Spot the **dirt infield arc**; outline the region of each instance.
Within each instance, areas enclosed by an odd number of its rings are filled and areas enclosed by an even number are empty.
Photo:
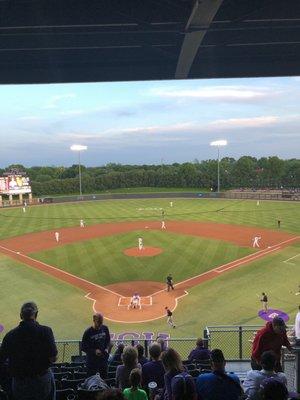
[[[163,305],[168,304],[171,309],[175,309],[179,299],[188,294],[187,290],[192,287],[214,278],[227,271],[249,263],[279,250],[295,241],[299,240],[299,236],[293,236],[285,232],[245,226],[203,222],[190,222],[170,221],[167,227],[168,231],[188,235],[198,236],[231,242],[241,246],[251,246],[251,239],[257,235],[262,237],[260,250],[243,258],[218,267],[197,276],[188,279],[176,284],[176,290],[167,293],[163,283],[145,281],[120,283],[104,287],[93,283],[30,257],[29,253],[40,251],[67,244],[103,236],[108,236],[138,230],[150,229],[159,230],[161,224],[157,221],[150,222],[140,221],[134,222],[95,225],[82,228],[76,227],[59,229],[61,239],[58,245],[54,239],[54,231],[47,231],[29,234],[0,241],[0,252],[5,254],[32,267],[79,288],[86,292],[85,297],[92,301],[94,311],[101,311],[107,319],[117,322],[128,323],[146,322],[164,317]],[[120,298],[125,298],[132,295],[133,287],[138,287],[140,295],[144,297],[151,297],[151,306],[146,306],[139,310],[129,310],[125,307],[120,307]]]

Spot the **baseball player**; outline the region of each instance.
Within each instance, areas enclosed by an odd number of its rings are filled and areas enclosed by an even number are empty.
[[[166,279],[167,289],[168,293],[170,290],[170,289],[174,290],[173,279],[171,275],[169,274]]]
[[[140,236],[138,239],[138,247],[139,251],[144,250],[143,240]]]
[[[23,211],[24,214],[26,211],[26,207],[24,205],[22,209]]]
[[[162,209],[161,213],[162,219],[164,219],[165,213],[166,212]]]
[[[256,205],[257,203],[257,205],[258,207],[260,203],[258,199]]]
[[[262,302],[265,313],[266,312],[268,311],[268,299],[267,295],[263,292],[260,300]]]
[[[163,220],[162,219],[161,225],[161,229],[166,229],[165,221]]]
[[[281,221],[279,218],[277,221],[277,226],[279,229],[281,225]]]
[[[261,236],[256,236],[252,239],[253,241],[253,248],[257,247],[258,248],[260,247],[259,244],[260,239],[261,241]]]
[[[58,244],[60,237],[60,236],[59,232],[55,232],[55,239]]]
[[[173,203],[174,202],[170,201],[170,207],[173,207]]]
[[[85,224],[83,219],[80,219],[80,226],[81,228],[85,227]]]
[[[165,307],[167,319],[167,323],[173,328],[175,328],[176,327],[173,321],[172,315],[173,315],[172,311],[167,307]]]
[[[138,293],[134,293],[134,295],[132,296],[130,304],[130,308],[137,309],[137,308],[141,309],[141,304],[140,300],[141,301],[140,297]]]

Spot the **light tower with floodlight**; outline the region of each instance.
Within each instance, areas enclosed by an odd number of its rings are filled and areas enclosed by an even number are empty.
[[[218,162],[217,181],[218,179],[217,186],[217,191],[219,194],[220,190],[220,147],[222,146],[226,146],[227,144],[227,140],[216,140],[216,141],[209,142],[211,146],[216,146],[218,149]]]
[[[73,145],[70,148],[71,151],[77,151],[78,153],[79,172],[79,182],[80,196],[82,196],[82,187],[81,170],[81,160],[80,155],[81,151],[83,151],[87,150],[87,146],[83,145],[75,145],[77,144]]]

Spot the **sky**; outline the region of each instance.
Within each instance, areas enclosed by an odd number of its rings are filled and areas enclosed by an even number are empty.
[[[220,149],[221,157],[239,157],[245,155],[259,157],[276,155],[284,159],[300,157],[300,77],[286,77],[284,78],[230,79],[168,81],[34,85],[15,85],[1,86],[0,97],[0,167],[18,163],[27,167],[48,165],[69,166],[78,162],[78,155],[69,149],[72,144],[87,145],[88,149],[81,154],[82,165],[98,166],[110,163],[135,164],[164,164],[216,158],[217,149],[209,145],[212,140],[225,139],[229,145]]]

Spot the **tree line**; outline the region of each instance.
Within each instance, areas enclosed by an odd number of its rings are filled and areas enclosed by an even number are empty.
[[[125,165],[112,163],[98,167],[89,167],[81,166],[83,194],[121,188],[147,187],[186,188],[216,189],[217,181],[217,160],[210,160],[201,161],[195,160],[191,162],[155,165]],[[249,156],[243,156],[236,160],[227,156],[220,161],[220,177],[222,189],[241,188],[281,188],[300,188],[300,159],[294,159],[283,160],[276,156],[257,158]],[[26,172],[31,181],[33,195],[38,196],[78,193],[78,165],[74,164],[70,167],[45,166],[41,167],[37,166],[26,168],[22,165],[15,164],[0,170],[0,176],[6,171],[15,168]]]

